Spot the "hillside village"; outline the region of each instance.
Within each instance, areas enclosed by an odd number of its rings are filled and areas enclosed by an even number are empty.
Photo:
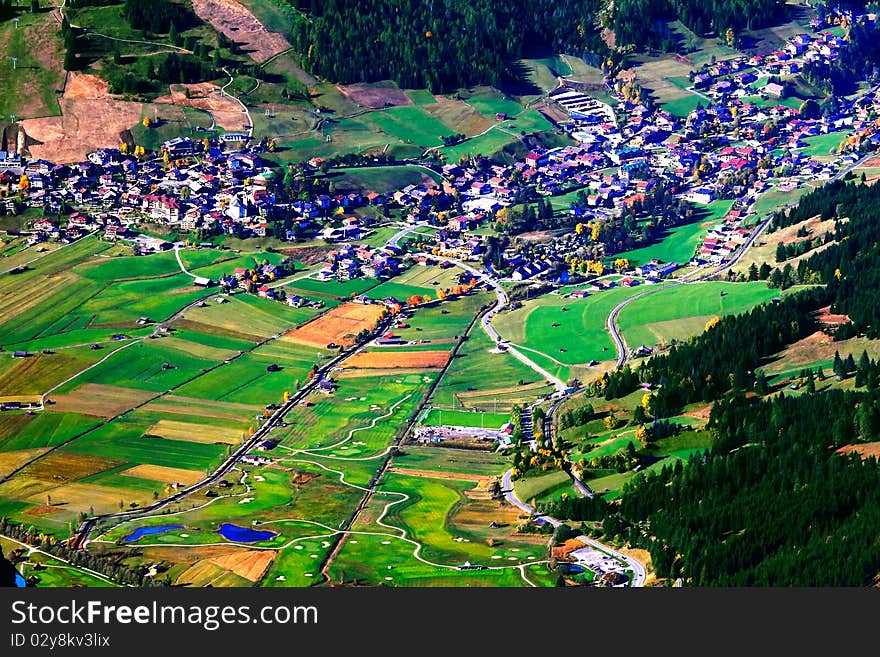
[[[570,146],[534,149],[510,165],[477,156],[447,163],[424,162],[442,176],[442,185],[411,184],[391,193],[322,193],[291,199],[277,170],[260,157],[264,145],[223,139],[192,140],[186,136],[170,140],[152,157],[107,147],[90,153],[86,161],[71,165],[23,159],[12,151],[0,157],[0,208],[9,213],[39,207],[46,215],[33,222],[29,242],[70,241],[94,231],[131,244],[134,254],[170,249],[169,241],[137,234],[143,221],[161,225],[170,232],[189,233],[197,243],[224,234],[240,237],[275,237],[285,242],[314,238],[341,244],[317,274],[318,280],[348,280],[359,277],[392,278],[400,269],[398,244],[379,249],[358,245],[376,223],[395,215],[410,223],[423,222],[442,228],[433,239],[409,244],[448,257],[485,262],[489,268],[514,281],[547,277],[560,283],[610,271],[614,254],[650,243],[658,230],[695,220],[699,209],[720,200],[731,200],[730,210],[708,229],[691,262],[720,264],[743,244],[756,221],[755,201],[770,189],[786,192],[802,187],[806,180],[827,180],[880,143],[880,91],[876,87],[819,113],[815,101],[791,102],[785,77],[813,63],[832,64],[848,45],[817,22],[816,32],[794,35],[782,48],[765,56],[742,56],[705,64],[690,74],[691,91],[705,100],[685,117],[678,117],[643,100],[626,75],[606,80],[617,107],[600,102],[565,81],[549,96],[571,119],[558,125],[572,139]],[[498,255],[489,252],[483,226],[513,238],[529,230],[553,228],[538,243],[515,239]],[[841,145],[836,154],[810,154],[809,138],[839,132]],[[299,165],[308,176],[326,173],[326,163],[319,157]],[[653,274],[667,276],[686,263],[632,263],[656,267]],[[572,199],[567,209],[554,211],[548,200],[568,193]],[[874,15],[851,17],[874,28]]]

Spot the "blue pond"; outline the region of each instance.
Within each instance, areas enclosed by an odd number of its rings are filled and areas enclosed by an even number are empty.
[[[269,540],[277,535],[274,531],[261,531],[228,523],[223,523],[220,527],[218,533],[228,540],[236,542],[252,543]]]
[[[183,529],[183,525],[166,525],[164,526],[158,526],[140,527],[123,539],[124,542],[134,542],[145,536],[154,535],[176,530]]]
[[[15,586],[18,587],[22,588],[26,587],[26,581],[22,575],[18,573],[16,573],[15,582]]]

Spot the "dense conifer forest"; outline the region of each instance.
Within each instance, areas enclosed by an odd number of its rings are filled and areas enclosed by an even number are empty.
[[[348,83],[392,79],[403,87],[427,87],[435,93],[452,91],[459,87],[477,84],[501,84],[504,80],[519,77],[513,62],[528,53],[570,52],[574,54],[608,51],[595,28],[595,16],[601,2],[596,0],[392,0],[289,0],[302,14],[292,31],[291,40],[306,69],[336,82]]]
[[[679,45],[666,27],[666,20],[678,19],[700,36],[761,27],[785,15],[784,0],[618,0],[613,3],[599,0],[288,0],[300,13],[290,37],[305,69],[335,82],[348,83],[392,79],[403,87],[427,87],[437,94],[476,84],[498,85],[522,76],[514,62],[521,57],[563,52],[581,56],[597,65],[618,54],[610,50],[600,34],[604,27],[614,32],[617,46],[656,47],[675,51]]]
[[[838,451],[842,446],[880,440],[880,365],[863,353],[857,363],[852,354],[835,354],[833,373],[838,380],[853,377],[855,390],[817,390],[811,370],[806,391],[798,396],[772,391],[759,368],[768,356],[817,329],[814,311],[824,305],[851,318],[842,338],[861,333],[876,338],[880,321],[880,303],[875,299],[880,277],[878,204],[880,188],[837,181],[810,193],[787,215],[776,216],[775,227],[796,224],[810,217],[837,218],[833,245],[801,262],[793,276],[822,284],[757,308],[744,315],[725,318],[703,334],[651,359],[636,371],[627,368],[612,375],[603,387],[614,396],[625,394],[645,380],[656,386],[652,409],[658,418],[678,413],[686,403],[715,400],[707,427],[715,436],[712,450],[694,454],[686,466],[679,462],[655,474],[639,475],[624,490],[619,507],[575,500],[564,510],[572,520],[601,520],[605,536],[616,536],[650,550],[658,577],[683,577],[688,584],[705,586],[872,585],[880,571],[880,469],[876,459]]]

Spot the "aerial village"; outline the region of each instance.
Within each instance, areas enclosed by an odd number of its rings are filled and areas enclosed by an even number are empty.
[[[406,186],[390,194],[369,193],[319,194],[307,200],[281,201],[276,197],[278,171],[260,157],[265,145],[241,140],[176,138],[166,142],[157,154],[129,154],[125,149],[105,148],[90,153],[86,161],[68,165],[26,159],[14,151],[0,154],[0,212],[18,212],[27,207],[42,208],[45,216],[34,221],[28,241],[71,241],[93,232],[130,244],[135,255],[173,248],[169,241],[139,234],[136,227],[143,222],[164,224],[169,230],[199,236],[273,237],[290,242],[316,238],[339,245],[315,277],[327,281],[361,277],[390,278],[398,273],[405,245],[368,246],[360,243],[374,223],[396,217],[401,221],[437,226],[429,252],[462,260],[484,260],[487,232],[474,229],[494,226],[507,207],[579,191],[578,200],[564,210],[563,230],[550,231],[552,239],[535,244],[525,240],[511,240],[496,271],[500,278],[515,281],[545,278],[564,283],[602,276],[612,255],[597,238],[602,228],[641,211],[647,199],[660,188],[697,209],[722,199],[733,201],[729,211],[709,228],[689,264],[719,264],[736,251],[758,221],[754,202],[771,188],[785,193],[803,186],[806,179],[827,180],[871,150],[879,143],[880,90],[875,87],[820,114],[810,101],[787,104],[784,78],[810,62],[832,63],[848,45],[816,21],[815,32],[795,35],[782,48],[767,55],[708,62],[691,74],[692,90],[702,101],[683,119],[641,101],[625,74],[608,86],[617,107],[602,102],[564,81],[548,96],[570,119],[557,124],[574,143],[553,149],[536,148],[510,165],[477,156],[457,162],[423,162],[442,176],[443,184]],[[650,281],[669,276],[687,263],[665,262],[630,263],[625,259],[614,262],[618,272]],[[838,153],[821,157],[805,154],[806,138],[841,132]],[[272,297],[268,283],[281,272],[260,272],[254,292]],[[243,272],[233,272],[214,283],[233,287],[243,282]],[[588,247],[594,260],[571,258],[578,247]],[[321,157],[302,164],[314,173],[322,169]],[[873,14],[854,18],[873,23]]]

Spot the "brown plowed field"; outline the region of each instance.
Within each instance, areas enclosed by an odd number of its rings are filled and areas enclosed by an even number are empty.
[[[143,103],[118,100],[109,95],[107,83],[94,74],[71,72],[64,94],[60,101],[62,116],[26,119],[21,124],[29,138],[28,149],[33,159],[43,158],[58,163],[79,162],[89,152],[98,148],[121,144],[120,133],[130,128],[142,118]]]
[[[218,126],[229,131],[243,131],[248,119],[235,99],[220,94],[220,87],[207,82],[193,84],[176,84],[170,86],[170,94],[156,99],[154,103],[163,104],[170,104],[182,107],[189,107],[209,111],[213,116]],[[137,119],[128,126],[135,124]],[[187,98],[187,89],[189,94]]]
[[[426,368],[443,368],[449,359],[450,351],[421,351],[401,352],[390,350],[386,352],[366,352],[357,354],[341,365],[340,369],[356,368],[363,369]]]
[[[381,86],[369,84],[356,84],[344,86],[337,85],[338,90],[359,106],[376,109],[392,106],[411,105],[411,101],[404,92],[395,86]]]
[[[321,348],[332,342],[348,347],[354,343],[357,335],[362,329],[370,330],[376,325],[384,310],[384,306],[377,304],[344,303],[300,327],[287,332],[284,337],[291,341]]]

